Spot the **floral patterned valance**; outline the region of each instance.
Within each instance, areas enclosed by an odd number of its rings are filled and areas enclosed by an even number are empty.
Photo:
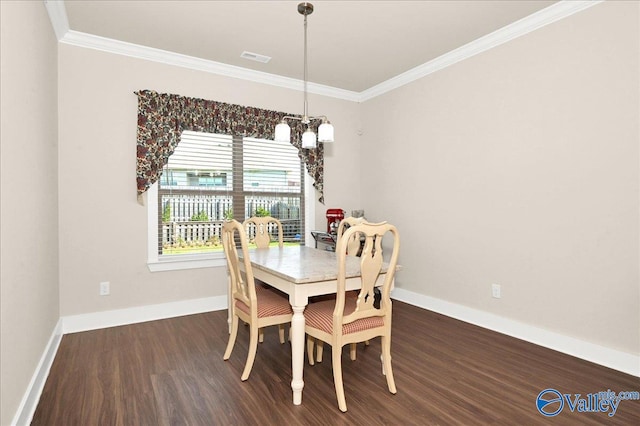
[[[170,94],[164,94],[148,90],[142,90],[135,93],[138,97],[137,156],[137,191],[140,196],[154,183],[159,180],[163,168],[180,141],[181,134],[185,130],[224,134],[273,140],[275,127],[283,117],[292,114],[250,107]],[[301,149],[301,136],[305,129],[302,122],[291,122],[291,142],[298,150],[299,156],[306,166],[308,173],[314,180],[313,185],[320,194],[319,202],[324,203],[323,186],[323,169],[324,151],[322,143],[315,149]]]

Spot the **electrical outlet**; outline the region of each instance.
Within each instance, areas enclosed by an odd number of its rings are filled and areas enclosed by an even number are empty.
[[[501,298],[501,286],[498,284],[492,284],[491,288],[492,290],[492,297],[495,298]]]
[[[101,296],[105,296],[110,294],[110,283],[108,282],[100,282],[99,293]]]

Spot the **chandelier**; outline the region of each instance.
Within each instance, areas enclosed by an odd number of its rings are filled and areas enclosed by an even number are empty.
[[[316,141],[323,142],[334,142],[334,129],[328,120],[326,116],[309,117],[308,113],[307,86],[307,16],[311,14],[314,9],[312,4],[307,2],[299,3],[297,7],[298,12],[304,16],[304,112],[302,117],[285,116],[275,128],[275,141],[290,142],[291,129],[286,120],[299,120],[307,126],[302,136],[302,148],[316,148]],[[322,121],[318,128],[318,133],[317,138],[310,125],[314,121]]]

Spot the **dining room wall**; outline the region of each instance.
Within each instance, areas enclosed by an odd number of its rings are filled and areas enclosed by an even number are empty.
[[[363,103],[363,164],[375,165],[376,173],[361,172],[363,208],[397,224],[403,238],[400,262],[404,267],[396,279],[399,288],[631,354],[640,355],[639,198],[640,165],[639,2],[605,2]],[[501,298],[492,298],[491,284],[501,285]]]
[[[0,425],[11,425],[19,408],[24,404],[23,396],[31,381],[59,319],[58,272],[57,153],[57,42],[42,2],[2,2],[0,4],[0,88],[1,99],[0,114],[0,212]]]
[[[226,273],[223,267],[160,272],[150,272],[147,266],[147,208],[137,203],[135,167],[136,149],[137,97],[133,92],[142,89],[295,113],[301,112],[303,105],[302,92],[100,51],[64,44],[59,44],[59,119],[60,133],[59,162],[60,267],[60,316],[68,316],[226,295]],[[316,202],[316,227],[324,227],[324,209],[330,206],[360,206],[359,169],[356,161],[359,143],[359,105],[355,102],[309,94],[309,109],[312,114],[322,113],[330,117],[336,129],[336,143],[325,151],[325,206]],[[109,280],[111,295],[99,296],[99,284]]]

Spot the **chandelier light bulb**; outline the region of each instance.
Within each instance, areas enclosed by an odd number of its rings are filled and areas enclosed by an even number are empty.
[[[316,135],[310,128],[306,128],[308,129],[303,133],[302,138],[302,148],[309,149],[316,148],[317,144],[316,143]]]
[[[276,125],[275,130],[275,135],[274,140],[280,142],[290,142],[291,129],[284,119],[280,123]]]
[[[334,128],[328,120],[324,119],[322,123],[318,128],[318,141],[320,142],[327,143],[334,142]]]

